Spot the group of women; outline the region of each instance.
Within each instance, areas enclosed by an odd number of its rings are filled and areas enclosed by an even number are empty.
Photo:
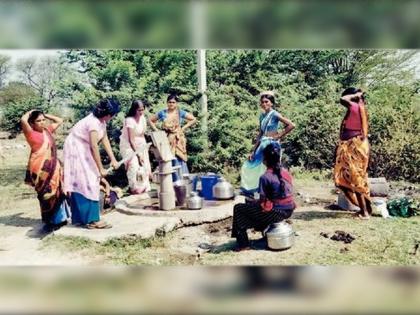
[[[100,219],[99,202],[100,180],[108,174],[102,163],[98,146],[101,142],[114,170],[120,166],[113,154],[106,130],[106,124],[118,112],[119,106],[117,101],[110,99],[103,99],[97,104],[93,112],[78,122],[71,130],[64,144],[64,164],[63,171],[58,160],[53,133],[62,122],[60,118],[34,110],[22,116],[22,128],[31,149],[26,180],[37,191],[41,209],[42,219],[48,229],[55,229],[65,224],[70,216],[65,200],[69,200],[72,223],[92,228],[107,228],[111,226]],[[252,152],[241,168],[241,192],[248,197],[246,204],[235,204],[233,217],[232,234],[237,240],[237,251],[249,248],[247,229],[254,228],[263,231],[269,224],[290,218],[296,206],[293,197],[292,178],[288,171],[281,165],[281,140],[296,127],[293,123],[274,109],[275,103],[274,93],[270,91],[260,93],[260,104],[262,111],[259,121],[259,133]],[[147,120],[145,116],[145,104],[139,100],[133,101],[124,121],[120,141],[120,152],[125,164],[131,194],[140,194],[150,190],[151,168],[145,136],[148,122],[153,130],[157,130],[157,121],[161,122],[162,129],[166,131],[172,152],[176,158],[172,164],[181,167],[182,173],[188,173],[185,130],[196,122],[196,118],[191,114],[178,108],[176,95],[170,95],[167,99],[167,108],[152,116]],[[340,139],[337,147],[334,177],[336,186],[342,190],[349,201],[360,207],[360,211],[355,215],[359,218],[368,219],[372,211],[367,178],[367,169],[369,154],[369,145],[367,141],[368,124],[365,103],[365,95],[360,89],[348,88],[342,94],[340,102],[347,110],[340,129]],[[181,179],[174,177],[174,184]],[[46,119],[53,122],[47,126]]]
[[[26,182],[34,187],[38,195],[45,230],[50,231],[57,229],[66,224],[70,217],[73,225],[79,225],[92,229],[110,228],[111,225],[100,219],[100,184],[108,173],[102,163],[99,148],[100,142],[110,160],[111,168],[116,169],[120,166],[113,153],[107,134],[106,124],[119,112],[119,102],[113,99],[103,99],[97,103],[92,113],[82,119],[75,124],[64,142],[63,155],[64,159],[62,168],[57,157],[57,151],[53,134],[62,122],[61,118],[35,110],[30,111],[22,116],[21,121],[23,131],[31,150],[26,178]],[[151,168],[145,136],[147,121],[144,114],[145,106],[141,100],[134,100],[125,118],[120,139],[120,152],[124,160],[131,194],[141,194],[150,190]],[[163,129],[167,132],[173,154],[176,158],[174,164],[181,165],[183,173],[188,173],[185,135],[184,131],[196,122],[196,118],[191,114],[177,108],[177,95],[170,95],[167,100],[168,108],[159,112],[150,118],[150,123],[153,129],[157,130],[156,123],[161,120]],[[47,125],[47,120],[53,122]]]
[[[263,232],[269,225],[289,218],[296,207],[293,197],[292,177],[281,164],[281,146],[280,141],[295,127],[292,122],[273,109],[275,102],[274,95],[269,92],[263,92],[260,97],[260,105],[263,111],[260,116],[259,133],[249,160],[244,163],[241,169],[241,190],[244,195],[255,196],[244,203],[236,204],[234,208],[232,228],[232,237],[237,239],[236,251],[242,251],[250,248],[246,230],[252,228]],[[365,106],[365,95],[361,89],[348,88],[341,95],[340,102],[347,110],[340,129],[340,139],[336,149],[336,157],[334,171],[334,180],[337,187],[342,190],[348,200],[360,208],[355,214],[355,218],[368,219],[372,211],[367,172],[369,153],[367,112]],[[280,122],[284,124],[283,130],[279,134],[278,130]]]

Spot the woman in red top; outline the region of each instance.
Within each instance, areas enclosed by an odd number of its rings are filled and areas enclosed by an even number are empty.
[[[372,212],[367,170],[369,157],[369,144],[367,139],[368,131],[368,124],[364,94],[361,89],[349,88],[342,93],[340,103],[347,108],[347,112],[342,122],[340,130],[340,140],[336,150],[336,158],[334,170],[334,178],[336,186],[341,189],[349,201],[360,208],[360,211],[356,214],[358,218],[364,219],[368,219]]]
[[[52,134],[64,121],[60,118],[49,114],[45,114],[38,110],[33,110],[24,114],[21,119],[21,126],[26,139],[31,149],[26,175],[25,182],[35,188],[40,205],[42,221],[45,223],[44,232],[50,232],[57,229],[66,224],[69,217],[69,213],[64,201],[64,195],[62,189],[62,171],[61,166],[57,158],[57,151],[54,138]],[[47,126],[47,119],[53,122]]]

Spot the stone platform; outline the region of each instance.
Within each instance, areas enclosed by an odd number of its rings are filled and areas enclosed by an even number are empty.
[[[218,201],[208,201],[204,200],[202,209],[198,210],[191,210],[180,208],[168,211],[158,210],[158,202],[157,198],[142,199],[142,197],[132,195],[119,200],[116,205],[116,210],[102,216],[101,218],[114,226],[109,229],[87,229],[82,227],[68,226],[64,226],[59,230],[54,232],[54,235],[84,237],[95,241],[102,242],[111,238],[115,238],[127,236],[136,236],[142,238],[148,238],[163,234],[184,226],[195,225],[214,222],[222,220],[232,216],[234,204],[244,202],[244,196],[236,196],[234,200]]]
[[[234,204],[243,202],[245,201],[243,196],[237,196],[232,200],[203,200],[203,207],[199,210],[190,210],[185,207],[177,207],[176,209],[167,211],[159,209],[159,203],[157,198],[141,199],[143,198],[133,195],[120,199],[116,204],[117,211],[128,215],[132,215],[152,217],[164,217],[179,218],[179,223],[177,227],[179,227],[213,222],[225,219],[232,216]]]

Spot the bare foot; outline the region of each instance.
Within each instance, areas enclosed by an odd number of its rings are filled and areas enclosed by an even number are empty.
[[[369,215],[365,216],[360,213],[356,213],[355,215],[354,213],[354,218],[356,219],[365,220],[369,220],[370,216]]]

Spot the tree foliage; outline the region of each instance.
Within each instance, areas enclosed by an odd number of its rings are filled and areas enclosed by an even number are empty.
[[[11,63],[10,62],[11,57],[4,55],[0,55],[0,88],[2,88],[5,84],[5,80],[10,70]]]
[[[205,137],[198,126],[187,134],[188,140],[189,164],[193,171],[210,171],[223,172],[232,180],[239,180],[239,167],[249,153],[258,130],[259,101],[258,94],[263,90],[275,90],[277,95],[277,109],[298,126],[284,141],[285,161],[291,165],[299,165],[311,169],[333,168],[335,147],[338,140],[339,127],[345,111],[338,101],[340,94],[346,86],[361,86],[368,91],[368,107],[371,129],[372,162],[370,168],[371,176],[382,176],[418,180],[415,169],[419,162],[417,133],[419,116],[415,109],[418,103],[418,86],[411,72],[410,65],[414,52],[362,50],[323,50],[319,51],[249,50],[218,50],[207,52],[208,104],[209,113],[208,126],[208,147],[205,147]],[[69,60],[80,64],[80,71],[88,74],[93,87],[84,90],[76,99],[75,106],[85,108],[92,106],[94,97],[112,95],[116,96],[123,102],[123,113],[133,98],[139,97],[150,103],[149,112],[154,113],[165,107],[165,94],[176,91],[184,102],[179,105],[201,119],[197,91],[195,51],[137,51],[124,50],[107,51],[68,51],[67,56]],[[112,122],[111,133],[119,135],[114,129],[119,129],[123,118],[122,113]]]
[[[234,181],[239,180],[239,167],[249,153],[258,130],[259,101],[258,94],[263,90],[274,90],[276,94],[276,109],[296,124],[295,130],[285,138],[282,144],[285,150],[284,159],[289,165],[296,165],[311,169],[332,169],[334,161],[334,152],[338,140],[339,126],[346,110],[337,102],[343,89],[350,86],[361,87],[367,91],[367,107],[369,116],[371,152],[370,176],[385,176],[389,178],[419,181],[418,168],[420,163],[418,134],[420,81],[412,74],[416,51],[352,50],[209,50],[206,55],[208,110],[208,133],[204,135],[199,124],[188,131],[187,136],[190,169],[195,172],[215,171],[223,173]],[[63,54],[58,69],[66,69],[61,77],[48,76],[50,83],[45,83],[46,89],[53,89],[55,97],[52,103],[59,108],[64,104],[73,109],[75,121],[86,115],[101,97],[116,96],[122,104],[121,112],[109,124],[108,128],[114,151],[118,156],[118,139],[125,114],[133,99],[140,98],[148,104],[148,114],[154,113],[166,107],[166,95],[175,91],[181,99],[179,107],[192,113],[201,120],[196,70],[196,52],[191,50],[71,50]],[[48,103],[48,93],[38,93],[44,105]],[[9,107],[17,116],[17,105],[22,103],[9,101],[16,105]],[[52,71],[57,67],[47,63],[44,70]],[[24,72],[40,76],[41,70]]]

